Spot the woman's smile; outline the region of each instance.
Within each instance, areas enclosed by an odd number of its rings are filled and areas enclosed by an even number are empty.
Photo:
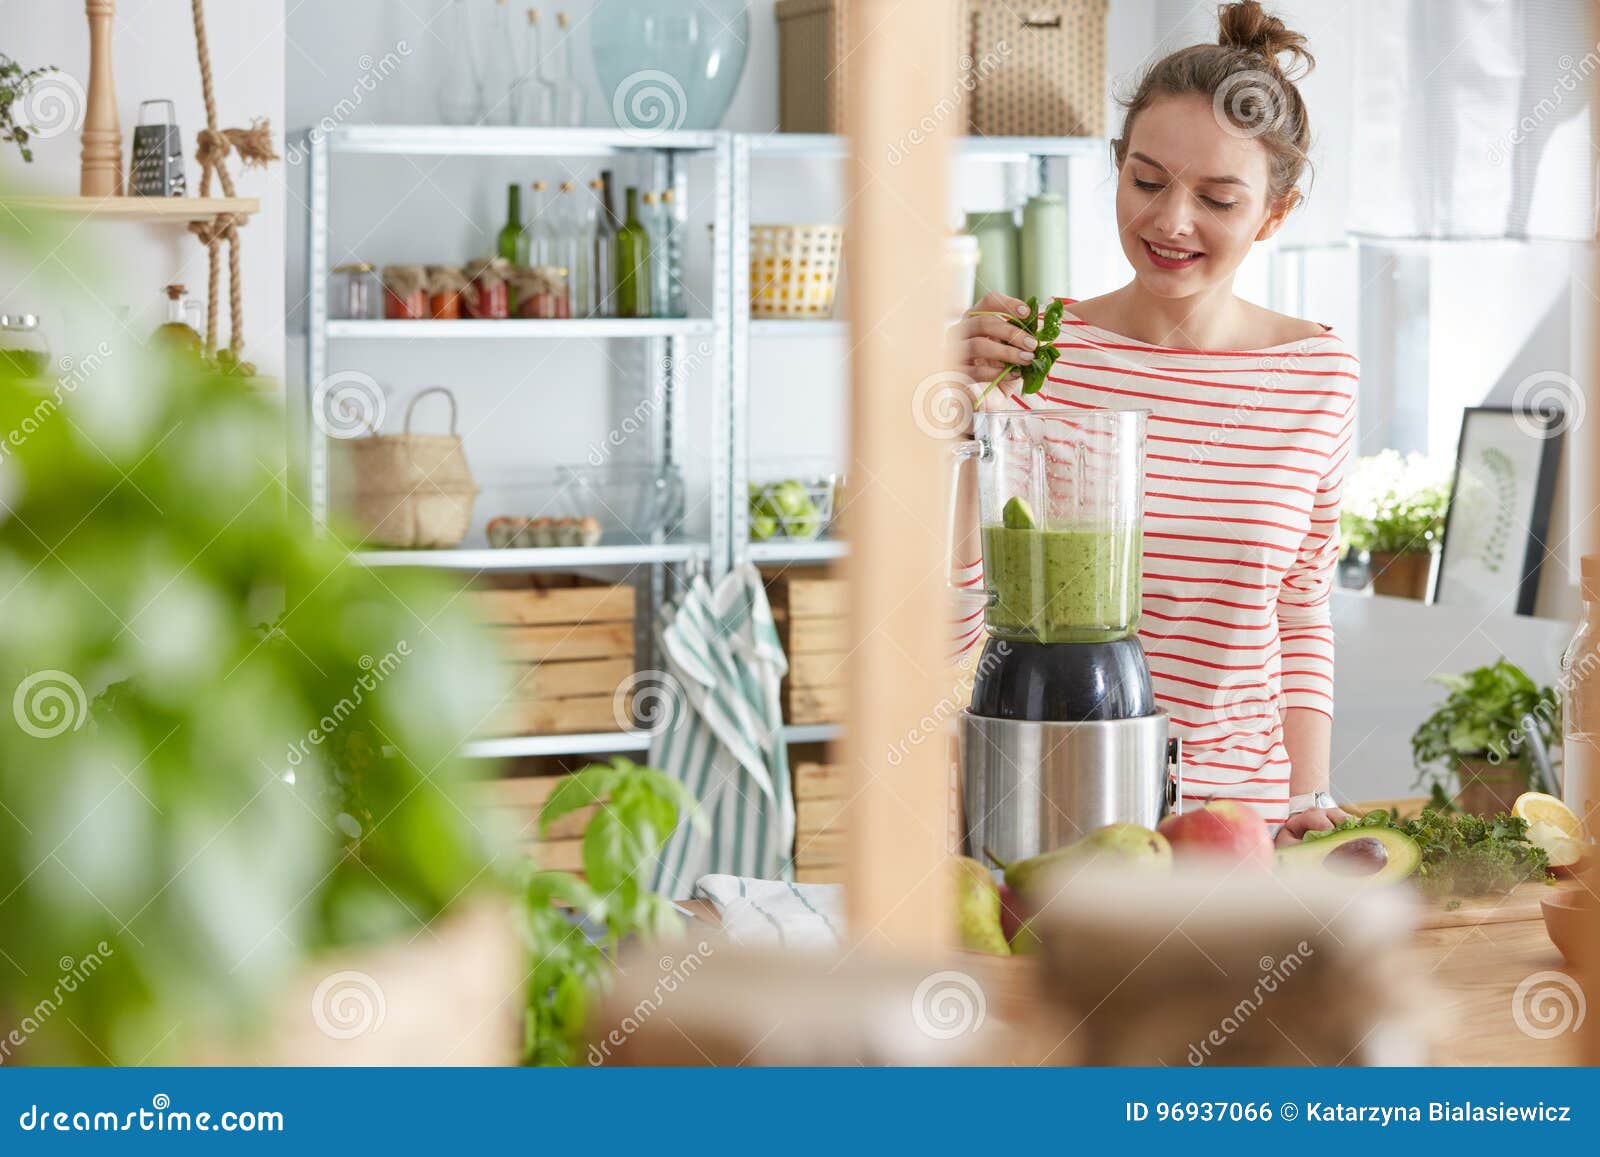
[[[1164,270],[1174,270],[1187,268],[1193,266],[1205,256],[1204,252],[1165,245],[1158,245],[1142,237],[1141,239],[1145,252],[1153,264]]]

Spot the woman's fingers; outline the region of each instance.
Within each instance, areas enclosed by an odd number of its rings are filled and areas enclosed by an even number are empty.
[[[1026,317],[1028,312],[1027,302],[998,292],[992,292],[985,295],[972,309],[980,311],[994,311],[1007,313],[1020,317]]]
[[[967,340],[964,344],[965,361],[974,362],[983,361],[1013,365],[1026,365],[1033,361],[1034,354],[1013,344],[1000,342],[988,337],[974,337]]]
[[[983,337],[1009,344],[1017,348],[1030,352],[1037,348],[1037,340],[1029,333],[1000,318],[988,316],[970,316],[961,323],[960,336],[967,340]]]

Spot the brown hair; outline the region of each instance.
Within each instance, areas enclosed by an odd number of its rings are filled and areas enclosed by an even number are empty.
[[[1137,115],[1160,97],[1196,94],[1210,98],[1220,123],[1232,133],[1255,138],[1268,152],[1271,165],[1269,203],[1288,197],[1299,200],[1298,183],[1309,164],[1310,129],[1306,106],[1294,82],[1310,72],[1315,63],[1304,36],[1287,28],[1281,20],[1265,11],[1257,0],[1240,0],[1218,8],[1219,35],[1217,44],[1197,44],[1171,53],[1149,67],[1130,96],[1118,100],[1126,112],[1121,136],[1111,143],[1118,167],[1125,159],[1132,128]],[[1278,58],[1286,53],[1290,58],[1286,67]]]

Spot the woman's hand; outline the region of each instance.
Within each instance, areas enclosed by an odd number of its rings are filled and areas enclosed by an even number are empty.
[[[1276,845],[1282,846],[1299,842],[1307,831],[1328,831],[1352,817],[1337,807],[1326,808],[1312,808],[1292,814],[1279,830],[1275,840]]]
[[[985,386],[1004,370],[1014,370],[1032,362],[1037,342],[1032,336],[1000,317],[974,316],[989,311],[1002,312],[1024,319],[1028,313],[1027,302],[996,292],[986,294],[950,332],[956,341],[958,366]],[[990,396],[997,401],[1002,400],[1016,381],[1015,375],[1009,375]]]

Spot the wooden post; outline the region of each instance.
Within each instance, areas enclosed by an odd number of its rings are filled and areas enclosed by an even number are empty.
[[[949,689],[944,675],[948,642],[942,499],[950,443],[928,434],[914,420],[913,398],[919,382],[940,370],[949,296],[944,266],[949,138],[962,127],[950,106],[957,95],[954,0],[855,0],[846,6],[850,72],[844,106],[851,147],[845,268],[849,269],[852,325],[851,494],[846,513],[853,624],[846,759],[854,779],[848,818],[847,891],[851,929],[861,944],[879,951],[924,957],[948,945],[954,926],[946,872],[947,748],[942,722],[923,723]]]
[[[112,26],[115,0],[86,0],[90,42],[89,71],[82,139],[80,195],[95,197],[123,195],[122,148],[112,64]]]
[[[1600,338],[1600,308],[1591,304],[1588,312],[1590,363],[1587,373],[1579,374],[1578,389],[1582,391],[1582,404],[1575,408],[1581,419],[1574,423],[1568,457],[1568,504],[1578,522],[1574,529],[1578,555],[1600,551],[1600,513],[1592,512],[1600,498]],[[1576,970],[1588,1010],[1582,1027],[1581,1064],[1600,1067],[1600,982],[1600,912],[1592,912],[1585,963]],[[1600,5],[1592,1],[1588,6],[1589,44],[1600,34]],[[1586,875],[1591,892],[1600,885],[1600,864],[1590,864]],[[1591,118],[1591,143],[1600,148],[1600,118]],[[1600,253],[1591,263],[1595,286],[1600,284]],[[1600,99],[1600,75],[1591,79],[1593,102]]]

